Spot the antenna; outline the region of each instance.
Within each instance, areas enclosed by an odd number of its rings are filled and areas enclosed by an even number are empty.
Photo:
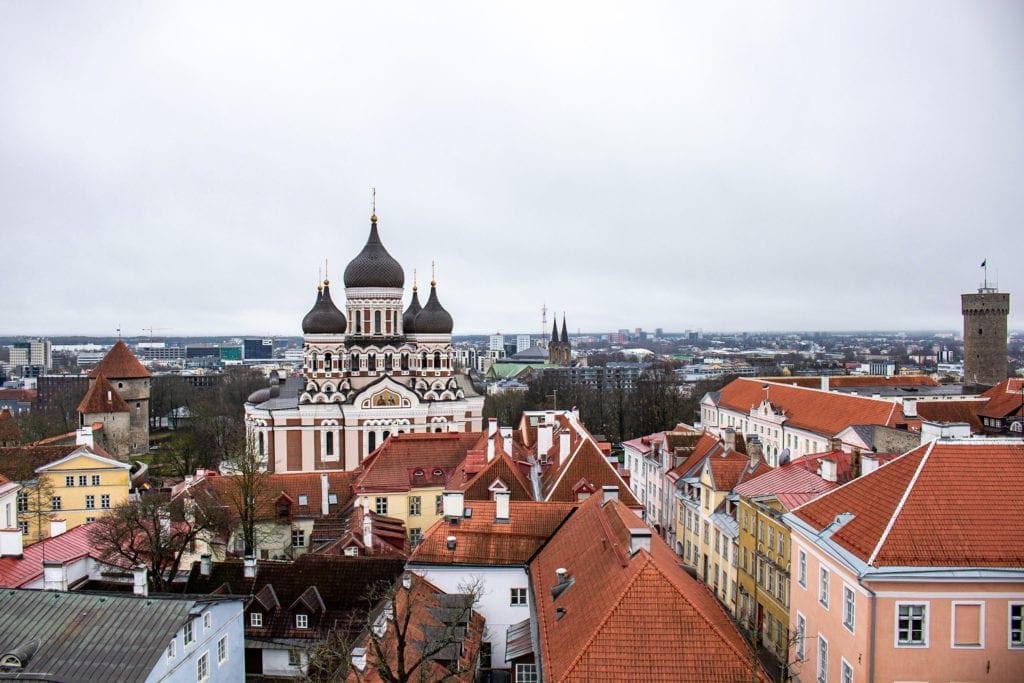
[[[432,287],[436,286],[436,261],[432,261],[432,276],[431,285]]]
[[[371,209],[371,213],[376,216],[376,211],[375,209],[376,203],[375,199],[376,195],[376,191],[375,187],[370,188],[372,192]]]
[[[541,335],[542,343],[547,333],[546,324],[546,318],[547,310],[546,303],[542,303],[542,322]]]

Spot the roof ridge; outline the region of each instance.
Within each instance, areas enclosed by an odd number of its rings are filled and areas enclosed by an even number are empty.
[[[929,442],[929,444],[918,465],[899,502],[893,512],[875,547],[872,552],[867,561],[868,566],[873,565],[876,558],[891,531],[905,504],[936,443],[936,441]]]

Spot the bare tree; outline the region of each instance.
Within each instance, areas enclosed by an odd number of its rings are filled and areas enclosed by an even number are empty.
[[[229,509],[230,514],[237,517],[246,555],[252,555],[262,542],[274,533],[263,529],[260,523],[268,520],[274,502],[271,475],[266,469],[266,463],[263,455],[259,453],[251,439],[246,439],[244,447],[237,450],[222,464],[222,470],[226,476],[217,481],[218,494]]]
[[[151,493],[118,504],[108,514],[98,518],[90,534],[91,541],[106,561],[129,566],[147,565],[150,585],[155,591],[165,590],[179,569],[184,554],[191,551],[199,538],[210,538],[226,531],[227,514],[223,506],[204,495],[191,498],[184,496],[173,498],[164,493]]]

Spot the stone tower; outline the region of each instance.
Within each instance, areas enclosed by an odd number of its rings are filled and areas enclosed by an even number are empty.
[[[964,385],[994,386],[1008,377],[1007,321],[1009,310],[1009,293],[1002,293],[986,283],[975,293],[966,293],[961,295],[964,330]]]
[[[563,314],[563,320],[561,332],[559,336],[557,325],[557,320],[553,321],[552,334],[548,347],[549,357],[549,363],[553,364],[566,366],[571,364],[572,360],[571,349],[571,343],[569,340],[565,317]]]
[[[125,445],[128,453],[147,453],[149,449],[149,407],[151,375],[139,361],[124,342],[119,340],[89,374],[91,382],[90,389],[98,378],[105,377],[128,407],[130,415],[130,427]]]

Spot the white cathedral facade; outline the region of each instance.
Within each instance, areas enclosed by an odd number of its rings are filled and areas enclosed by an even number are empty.
[[[280,473],[354,469],[390,435],[405,432],[482,431],[483,397],[476,394],[467,376],[453,371],[452,316],[440,305],[434,280],[426,303],[421,306],[414,283],[410,305],[403,310],[404,270],[381,243],[374,214],[365,247],[344,269],[345,311],[341,311],[332,300],[328,279],[318,286],[316,302],[303,319],[304,359],[302,376],[273,381],[270,387],[252,393],[245,406],[245,419],[253,447],[264,457],[268,471]]]

